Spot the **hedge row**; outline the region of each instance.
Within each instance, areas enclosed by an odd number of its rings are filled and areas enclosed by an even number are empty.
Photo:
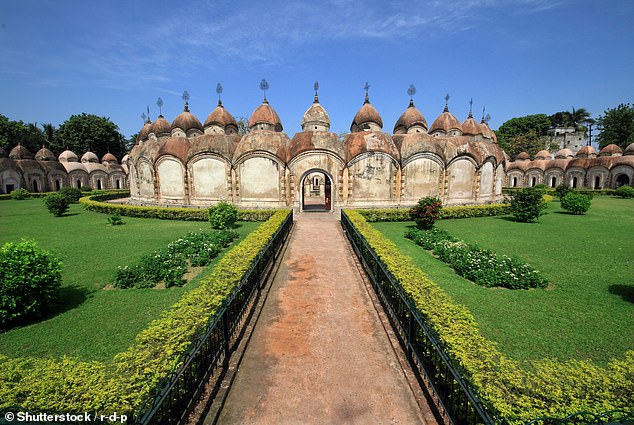
[[[94,190],[90,192],[83,192],[84,196],[97,195],[111,194],[114,196],[109,199],[114,199],[129,196],[129,190],[125,189],[121,189],[119,190]],[[28,198],[43,198],[50,194],[57,193],[59,192],[30,192]],[[0,194],[0,200],[7,200],[12,199],[11,194]]]
[[[573,191],[586,195],[596,195],[611,196],[615,195],[615,189],[593,189],[581,188],[577,188]],[[521,190],[524,188],[516,187],[505,187],[502,189],[502,193],[508,195],[512,195],[516,192]],[[544,192],[549,195],[555,196],[555,188],[547,188]]]
[[[120,194],[106,194],[84,197],[80,199],[80,203],[88,210],[106,214],[115,214],[124,216],[148,218],[154,218],[170,220],[197,221],[208,221],[208,209],[204,208],[183,208],[171,207],[143,206],[124,204],[115,204],[104,202],[105,201],[125,197]],[[255,210],[238,209],[238,221],[252,221],[254,222],[265,221],[272,217],[277,210]]]
[[[465,376],[471,381],[483,399],[496,412],[511,424],[521,424],[540,416],[563,417],[575,412],[586,411],[598,413],[616,409],[631,411],[634,404],[634,351],[628,351],[623,359],[613,359],[605,369],[587,361],[570,360],[565,362],[549,359],[534,361],[520,362],[506,356],[498,350],[495,343],[482,336],[475,318],[465,306],[458,304],[421,270],[415,266],[410,258],[400,253],[396,246],[368,223],[358,211],[346,211],[347,215],[385,264],[392,275],[400,284],[438,335],[447,352],[465,372]]]
[[[106,363],[81,361],[75,358],[10,358],[0,355],[0,408],[19,406],[25,409],[70,412],[95,412],[127,414],[130,418],[156,390],[179,362],[181,356],[201,332],[205,330],[223,301],[240,279],[288,215],[290,211],[277,211],[271,218],[229,251],[218,262],[209,275],[203,279],[198,287],[184,294],[182,298],[139,334],[130,348],[116,355],[113,362]]]
[[[462,206],[457,206],[443,207],[440,212],[440,219],[468,218],[477,217],[493,216],[510,214],[510,204],[488,204],[486,205]],[[391,208],[389,209],[360,209],[356,210],[369,222],[394,222],[411,221],[410,213],[410,209],[401,209]]]

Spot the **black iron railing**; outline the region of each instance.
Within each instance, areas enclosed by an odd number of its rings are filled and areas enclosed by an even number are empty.
[[[168,376],[160,391],[142,407],[135,418],[134,423],[145,424],[178,424],[186,422],[206,386],[211,381],[211,398],[215,396],[227,370],[230,354],[238,345],[247,321],[251,315],[275,262],[280,254],[293,222],[292,214],[289,215],[265,247],[260,252],[248,271],[243,276],[240,283],[227,297],[205,332],[182,357],[178,367]]]
[[[438,337],[399,284],[389,272],[365,239],[353,225],[343,210],[340,221],[353,248],[372,283],[374,289],[398,337],[410,363],[421,384],[428,383],[445,417],[455,424],[496,424],[496,417],[480,398],[471,384],[442,347]]]

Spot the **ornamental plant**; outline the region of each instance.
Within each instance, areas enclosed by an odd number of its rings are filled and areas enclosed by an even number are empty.
[[[528,187],[516,192],[513,196],[511,203],[511,211],[518,222],[531,222],[538,221],[539,216],[543,214],[543,210],[547,208],[547,205],[544,201],[540,191],[530,187]]]
[[[11,198],[17,200],[22,200],[27,199],[30,197],[30,193],[25,189],[21,188],[11,191],[10,194]]]
[[[634,198],[634,188],[630,186],[624,185],[615,190],[615,195],[619,196],[623,198]]]
[[[209,208],[208,212],[209,218],[212,228],[217,229],[228,229],[232,227],[237,220],[238,215],[238,211],[236,207],[224,201],[220,201],[217,205]]]
[[[77,188],[67,186],[59,190],[58,193],[66,197],[66,198],[70,201],[68,202],[73,204],[78,203],[80,198],[81,198],[82,194],[81,190]]]
[[[59,217],[63,215],[68,209],[70,204],[69,199],[65,196],[59,193],[48,194],[44,199],[44,202],[49,211],[55,216]]]
[[[560,199],[561,199],[568,193],[574,190],[564,183],[562,183],[555,188],[554,192],[556,196]]]
[[[61,262],[49,252],[40,249],[34,241],[24,240],[18,243],[7,242],[0,249],[0,328],[7,324],[18,321],[24,318],[39,316],[54,298],[57,290],[61,284]]]
[[[591,198],[588,196],[579,193],[571,192],[564,196],[561,200],[561,205],[563,209],[572,214],[577,215],[582,215],[586,213],[589,209],[591,205]]]
[[[410,215],[420,229],[431,229],[434,225],[435,221],[439,218],[442,207],[442,201],[437,197],[427,197],[419,199],[417,206],[410,211]]]

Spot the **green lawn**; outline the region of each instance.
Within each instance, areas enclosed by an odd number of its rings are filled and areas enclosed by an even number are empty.
[[[487,289],[476,285],[458,276],[451,268],[403,237],[404,232],[413,223],[372,223],[395,243],[403,253],[410,256],[422,269],[457,301],[467,306],[474,314],[484,335],[497,343],[501,351],[517,359],[534,359],[552,357],[560,359],[590,359],[603,366],[610,358],[621,357],[626,350],[634,348],[634,200],[606,197],[595,197],[587,215],[575,216],[562,213],[558,201],[551,204],[547,215],[542,216],[539,223],[528,224],[515,222],[506,217],[491,217],[438,221],[437,226],[446,229],[456,237],[494,251],[518,257],[542,272],[553,285],[551,289],[525,290]]]
[[[43,248],[53,252],[63,263],[63,280],[59,300],[45,319],[26,326],[14,328],[0,334],[0,353],[10,356],[77,356],[84,360],[108,360],[131,344],[136,334],[165,309],[177,301],[185,291],[195,287],[197,278],[181,288],[157,289],[106,290],[101,288],[112,282],[117,266],[134,264],[143,255],[164,247],[170,242],[192,231],[211,230],[208,223],[123,217],[126,224],[119,226],[107,226],[107,215],[86,211],[79,205],[72,205],[67,215],[57,218],[48,213],[41,199],[19,201],[11,200],[0,201],[0,242],[17,241],[24,237],[35,240]],[[260,223],[239,223],[237,230],[242,238],[256,228]]]

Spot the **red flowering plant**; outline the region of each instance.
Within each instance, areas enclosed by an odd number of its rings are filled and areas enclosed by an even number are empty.
[[[431,229],[434,225],[435,221],[439,218],[440,212],[442,208],[442,202],[440,198],[436,197],[427,197],[419,199],[417,206],[410,210],[410,215],[420,229]]]

